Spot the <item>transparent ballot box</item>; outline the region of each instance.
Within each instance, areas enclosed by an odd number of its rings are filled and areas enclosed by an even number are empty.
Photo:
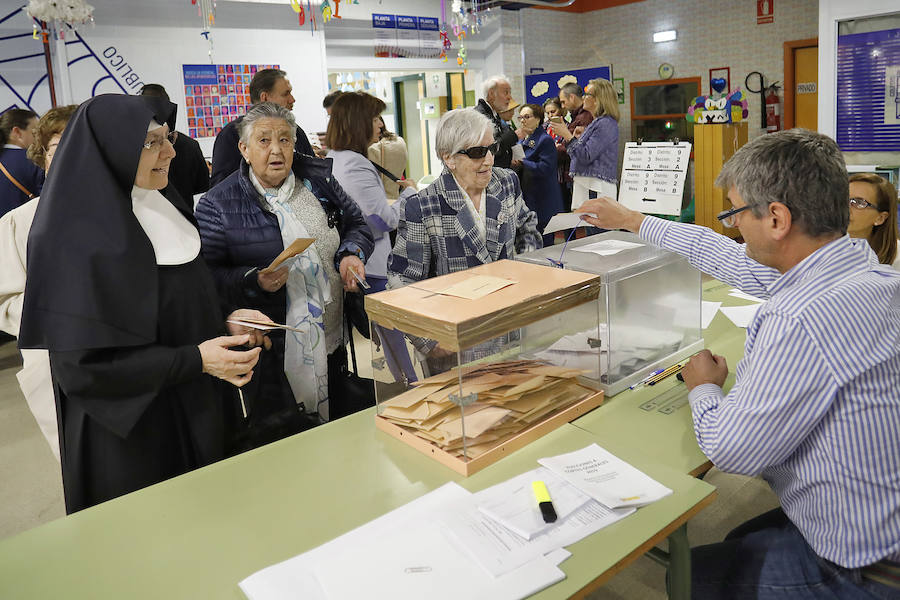
[[[641,381],[656,370],[674,365],[703,348],[701,321],[701,275],[685,258],[651,244],[628,232],[610,231],[570,242],[565,248],[560,244],[516,256],[516,260],[538,265],[554,265],[558,268],[594,274],[600,277],[602,283],[598,305],[600,325],[599,343],[595,349],[600,355],[599,370],[587,376],[597,379],[607,396],[614,395]],[[573,358],[563,365],[583,366]]]
[[[588,412],[602,402],[603,391],[586,375],[599,368],[599,353],[590,352],[596,363],[585,368],[567,365],[563,355],[552,350],[560,341],[589,331],[587,343],[596,343],[601,332],[597,299],[602,287],[599,276],[504,259],[456,273],[421,281],[404,287],[366,296],[366,308],[371,324],[373,367],[377,403],[376,420],[377,427],[466,476],[471,474],[559,426]]]

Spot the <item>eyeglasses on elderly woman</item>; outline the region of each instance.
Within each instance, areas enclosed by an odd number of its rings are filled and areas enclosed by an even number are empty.
[[[165,140],[168,140],[173,146],[177,138],[177,132],[173,131],[162,137],[154,137],[142,144],[143,148],[147,150],[161,150]]]
[[[500,142],[495,142],[488,146],[475,146],[458,151],[457,154],[463,154],[472,159],[481,159],[485,157],[489,151],[495,156],[499,150],[500,146]]]

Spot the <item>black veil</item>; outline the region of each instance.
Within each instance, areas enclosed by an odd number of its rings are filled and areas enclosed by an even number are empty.
[[[45,348],[58,351],[145,345],[156,340],[158,302],[157,267],[153,248],[132,210],[131,194],[142,149],[151,118],[174,129],[176,105],[160,98],[109,94],[97,96],[83,103],[67,125],[42,192],[27,244],[27,279],[19,341],[20,348]]]

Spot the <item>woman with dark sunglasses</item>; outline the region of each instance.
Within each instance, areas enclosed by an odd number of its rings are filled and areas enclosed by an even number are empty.
[[[445,166],[441,176],[425,189],[407,199],[400,216],[397,239],[388,262],[388,288],[395,288],[429,278],[463,270],[496,260],[511,259],[517,254],[542,247],[542,240],[536,229],[537,216],[525,205],[517,176],[510,170],[494,167],[494,157],[498,149],[493,137],[493,125],[489,119],[472,109],[458,109],[447,112],[438,123],[436,137],[436,152]],[[441,358],[446,354],[432,342],[425,340],[413,340],[418,350],[431,358]]]

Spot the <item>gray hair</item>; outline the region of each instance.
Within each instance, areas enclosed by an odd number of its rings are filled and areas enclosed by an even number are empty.
[[[279,105],[272,102],[262,102],[252,106],[243,118],[238,124],[240,141],[247,145],[256,122],[261,119],[268,118],[281,119],[290,125],[291,135],[292,140],[296,143],[296,121],[291,111]]]
[[[845,234],[849,223],[849,208],[848,199],[849,178],[842,152],[832,138],[815,132],[799,128],[761,136],[739,149],[725,165],[714,184],[728,191],[733,185],[755,216],[762,217],[770,203],[777,202],[784,204],[790,211],[793,223],[797,225],[808,235],[815,238],[831,234]]]
[[[491,77],[484,81],[482,91],[483,89],[483,98],[487,98],[489,94],[497,85],[504,84],[511,86],[510,82],[505,75],[497,75]]]
[[[436,153],[445,164],[445,157],[451,156],[466,148],[480,144],[483,137],[489,133],[493,133],[493,124],[489,119],[473,108],[453,109],[442,116],[437,125],[435,148]]]

